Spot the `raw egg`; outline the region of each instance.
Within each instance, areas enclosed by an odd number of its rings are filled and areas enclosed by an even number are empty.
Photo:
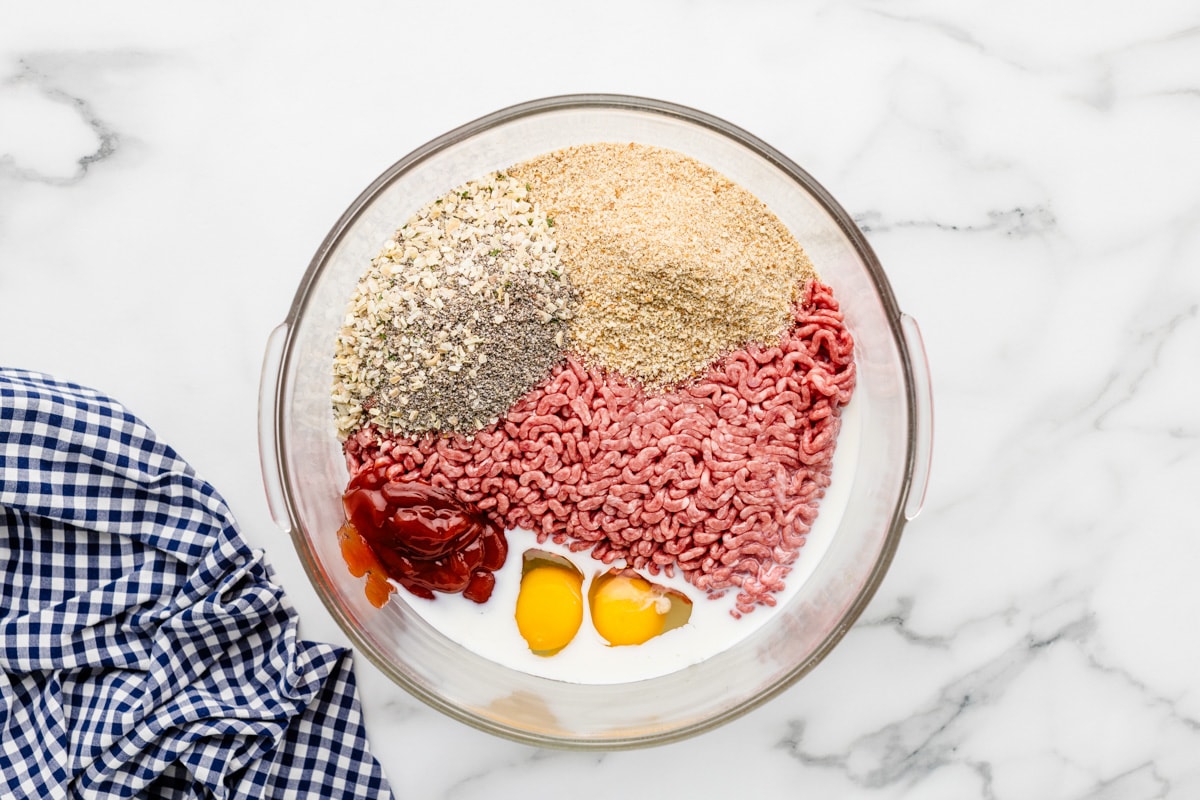
[[[681,627],[691,618],[692,602],[680,592],[654,584],[631,570],[613,570],[594,578],[589,593],[589,602],[593,626],[603,639],[613,646],[639,645],[669,630]]]
[[[533,653],[544,656],[554,655],[573,640],[582,623],[583,615],[582,573],[569,560],[544,551],[530,550],[524,554],[521,582],[516,604],[515,616],[519,632]]]

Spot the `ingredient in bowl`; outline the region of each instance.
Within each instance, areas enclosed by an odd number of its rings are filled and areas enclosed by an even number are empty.
[[[397,231],[359,279],[336,345],[332,398],[339,435],[343,436],[369,422],[388,432],[407,433],[434,431],[473,432],[499,417],[561,359],[573,294],[556,251],[551,219],[528,200],[525,182],[497,172],[480,180],[470,182],[424,206]]]
[[[479,604],[489,599],[494,586],[494,571],[502,567],[507,557],[507,544],[502,531],[490,522],[486,516],[460,502],[452,492],[422,482],[391,479],[386,463],[359,472],[352,478],[342,498],[349,523],[343,527],[342,549],[352,554],[359,569],[370,574],[366,591],[373,604],[380,596],[378,569],[417,596],[432,599],[435,592],[458,593]],[[362,552],[364,545],[376,561]]]
[[[718,651],[734,640],[723,624],[755,628],[743,615],[778,603],[831,480],[835,442],[855,383],[854,344],[830,288],[821,283],[799,243],[765,204],[711,168],[676,152],[633,144],[594,144],[548,153],[469,183],[425,206],[389,240],[360,280],[338,340],[332,399],[353,487],[364,472],[442,492],[495,532],[473,538],[450,522],[430,533],[361,531],[353,518],[340,533],[347,562],[376,606],[387,602],[394,582],[428,598],[436,591],[461,591],[476,602],[497,595],[482,613],[467,603],[415,604],[418,613],[486,657],[554,665],[556,678],[646,676],[654,665]],[[406,517],[366,495],[361,512],[382,513],[396,530],[448,511],[431,506]],[[493,576],[507,542],[502,530],[528,550],[521,566],[512,563]],[[584,587],[587,560],[612,567]],[[693,617],[691,600],[726,596]],[[587,608],[593,630],[579,636]]]
[[[338,531],[338,536],[341,552],[351,574],[356,577],[366,577],[364,591],[369,602],[376,608],[382,608],[396,589],[388,579],[388,571],[376,555],[371,546],[353,524],[347,520]]]
[[[583,616],[582,574],[570,561],[543,551],[532,550],[525,553],[519,593],[514,614],[519,631],[533,653],[543,656],[552,656],[572,641],[582,624]]]
[[[713,360],[748,343],[774,344],[791,321],[791,310],[804,284],[816,274],[798,241],[762,201],[709,166],[675,151],[638,144],[596,143],[553,151],[510,168],[509,175],[530,182],[530,196],[553,220],[558,252],[580,297],[571,326],[572,343],[587,363],[616,371],[651,388],[668,388],[703,374]]]
[[[630,570],[614,570],[595,578],[589,591],[589,605],[594,628],[611,646],[641,645],[658,635],[685,625],[690,617],[692,606],[691,601],[682,594],[654,584]]]
[[[650,394],[616,374],[588,368],[571,357],[500,420],[472,437],[389,437],[367,428],[346,440],[345,451],[352,474],[376,464],[393,464],[400,480],[424,480],[442,487],[511,528],[523,528],[609,563],[669,575],[680,569],[690,583],[714,597],[733,587],[738,590],[734,616],[774,602],[815,518],[819,501],[828,486],[842,407],[849,401],[856,380],[852,340],[830,288],[812,280],[794,314],[794,325],[777,345],[738,350],[712,366],[702,379],[669,393]]]

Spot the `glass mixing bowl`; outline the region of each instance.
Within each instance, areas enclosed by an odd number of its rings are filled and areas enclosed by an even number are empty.
[[[274,519],[291,536],[315,589],[354,644],[391,678],[428,704],[482,730],[540,746],[613,749],[660,743],[706,731],[768,700],[812,669],[837,643],[865,607],[887,570],[904,526],[919,510],[928,473],[932,417],[927,367],[915,320],[901,313],[879,262],[851,218],[811,176],[775,149],[727,122],[691,109],[648,99],[608,95],[576,95],[543,99],[504,109],[444,134],[393,164],[353,202],[324,240],[300,282],[287,319],[269,336],[260,395],[260,447],[268,501]],[[426,203],[462,183],[542,153],[577,144],[602,141],[642,143],[677,150],[711,166],[764,201],[797,238],[840,303],[856,345],[857,372],[853,424],[844,424],[837,455],[847,467],[835,468],[832,487],[844,499],[828,549],[781,611],[741,644],[697,664],[660,677],[628,683],[591,685],[541,678],[488,661],[441,635],[396,596],[382,610],[372,607],[342,558],[336,534],[344,519],[341,498],[348,477],[331,413],[330,392],[334,342],[359,275],[399,224]]]

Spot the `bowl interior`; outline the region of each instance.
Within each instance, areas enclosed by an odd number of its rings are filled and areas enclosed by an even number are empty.
[[[265,471],[278,477],[294,541],[317,590],[352,640],[386,673],[421,699],[472,725],[511,738],[541,745],[613,748],[661,742],[690,735],[738,715],[776,693],[813,667],[853,623],[886,569],[902,527],[913,462],[912,379],[898,311],[882,271],[863,238],[843,210],[812,178],[771,148],[726,123],[691,110],[640,99],[605,96],[578,96],[538,101],[502,111],[447,134],[393,165],[352,204],[318,251],[293,303],[274,393],[264,395],[273,405],[275,447]],[[348,476],[332,423],[329,394],[334,341],[358,277],[396,227],[427,202],[463,182],[545,152],[576,144],[601,141],[636,142],[678,150],[710,165],[761,198],[795,235],[840,303],[856,342],[857,376],[853,420],[843,428],[832,486],[842,497],[830,545],[794,597],[772,621],[739,646],[679,672],[644,681],[595,686],[539,678],[489,662],[441,636],[402,601],[376,609],[365,600],[361,584],[344,566],[335,534],[343,519],[340,496]]]

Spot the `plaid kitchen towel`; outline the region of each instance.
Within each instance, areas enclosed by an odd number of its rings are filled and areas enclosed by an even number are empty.
[[[259,551],[249,549],[219,494],[121,405],[94,391],[31,372],[0,368],[0,798],[389,798],[391,793],[365,739],[349,650],[297,640],[295,614]]]

